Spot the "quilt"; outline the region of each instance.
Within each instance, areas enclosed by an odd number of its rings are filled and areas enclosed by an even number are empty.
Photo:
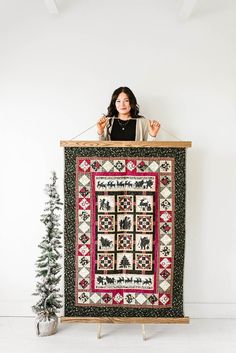
[[[185,150],[176,148],[65,148],[65,303],[65,316],[84,316],[95,317],[99,316],[152,317],[183,317],[183,276],[185,227],[184,223],[185,205]]]

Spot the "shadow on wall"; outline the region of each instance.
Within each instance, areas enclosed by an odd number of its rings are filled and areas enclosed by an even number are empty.
[[[232,11],[232,0],[198,0],[191,15],[191,19],[196,19],[200,17],[205,17],[217,14],[231,9]]]
[[[206,16],[213,15],[219,13],[221,13],[228,10],[232,10],[232,0],[197,0],[195,3],[194,8],[191,14],[191,17],[187,19],[193,18],[193,19]],[[65,12],[71,10],[78,6],[82,9],[82,8],[86,2],[80,2],[77,0],[53,0],[55,3],[58,9],[59,13],[61,12]],[[180,12],[183,4],[183,1],[179,1],[179,8]],[[161,2],[163,1],[158,1]],[[159,6],[160,8],[160,3]]]
[[[176,117],[176,107],[171,97],[167,97],[163,96],[162,97],[150,94],[150,95],[143,97],[138,101],[140,105],[141,110],[140,111],[141,115],[144,115],[146,119],[151,119],[158,120],[161,124],[161,128],[157,136],[157,140],[164,141],[182,141],[191,139],[189,136],[184,136],[183,132],[179,133],[180,129],[179,123],[178,121],[178,117]]]
[[[202,278],[201,261],[205,262],[204,258],[205,248],[204,230],[205,212],[203,207],[204,203],[205,183],[206,164],[205,151],[199,147],[195,147],[193,141],[193,148],[187,149],[186,160],[186,227],[185,262],[185,283],[186,287],[185,294],[185,298],[196,298],[203,298],[205,290],[202,285],[198,285],[193,295],[192,290],[192,280],[193,276],[196,284],[201,284]]]
[[[76,7],[78,6],[82,6],[82,4],[77,0],[55,0],[57,6],[60,14],[60,12],[65,12],[71,10],[72,10]]]

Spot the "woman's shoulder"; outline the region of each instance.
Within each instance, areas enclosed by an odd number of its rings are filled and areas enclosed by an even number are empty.
[[[139,116],[135,117],[141,121],[147,121],[147,118],[145,116],[139,115],[137,115]]]
[[[140,124],[145,125],[147,124],[147,120],[149,120],[144,117],[145,116],[140,115],[137,117],[137,121],[138,120]]]

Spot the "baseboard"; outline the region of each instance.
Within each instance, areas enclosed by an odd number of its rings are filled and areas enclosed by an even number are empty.
[[[5,301],[0,301],[0,316],[17,316],[21,317],[28,316],[34,316],[34,314],[31,308],[35,303],[35,300],[34,303],[32,299],[31,303],[28,299],[27,301],[21,300],[17,301],[13,300],[7,300]]]
[[[197,303],[187,302],[184,306],[184,315],[193,318],[236,318],[236,303]],[[34,303],[32,300],[31,304],[29,301],[12,301],[0,301],[0,316],[17,316],[21,317],[26,316],[34,316],[33,311],[32,313],[31,307]],[[61,310],[60,315],[63,315],[63,310]]]

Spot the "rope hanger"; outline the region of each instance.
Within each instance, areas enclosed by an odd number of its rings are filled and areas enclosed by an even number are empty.
[[[96,123],[92,125],[85,130],[80,133],[69,140],[73,140],[80,136],[86,132],[90,130],[97,125],[97,121]],[[161,129],[168,134],[176,139],[180,141],[182,141],[182,140],[162,127],[162,124],[160,128]],[[140,119],[146,119],[143,117],[139,117],[141,118],[131,118],[135,120]],[[112,118],[118,120],[120,119],[117,117]]]

